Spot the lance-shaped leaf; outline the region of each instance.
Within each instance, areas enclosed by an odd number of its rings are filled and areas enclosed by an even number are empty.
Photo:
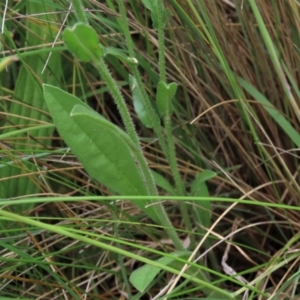
[[[125,132],[107,120],[90,110],[80,105],[76,105],[69,116],[76,121],[81,130],[81,135],[75,136],[75,143],[79,146],[75,154],[83,164],[90,175],[110,189],[123,195],[147,195],[147,190],[143,181],[142,176],[135,162],[133,151],[134,147],[131,143],[129,138]],[[74,151],[74,146],[72,150]]]
[[[143,97],[135,77],[131,75],[129,75],[129,84],[132,92],[134,108],[140,120],[146,127],[151,128],[153,127],[151,120],[148,114],[142,98]]]
[[[147,189],[140,171],[136,163],[134,155],[136,149],[126,133],[116,126],[105,119],[76,97],[58,88],[44,84],[44,94],[46,102],[55,124],[60,135],[91,176],[112,191],[121,195],[147,195]],[[139,200],[131,201],[139,208],[157,222],[159,221],[153,207],[145,208],[145,206],[151,202]]]
[[[56,87],[48,85],[44,85],[44,96],[55,125],[60,135],[90,175],[111,190],[121,195],[148,195],[146,186],[139,169],[135,162],[134,154],[137,150],[125,132],[105,119],[76,97]],[[133,203],[155,221],[159,222],[155,210],[152,206],[145,208],[151,201],[141,200],[134,200]]]

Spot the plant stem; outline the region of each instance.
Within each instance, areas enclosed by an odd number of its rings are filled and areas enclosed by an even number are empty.
[[[172,105],[167,105],[168,112],[167,110],[164,117],[164,125],[167,138],[168,156],[168,160],[171,168],[175,183],[176,189],[178,195],[184,195],[185,193],[177,163],[176,156],[175,146],[172,133],[171,116],[172,113],[170,109]],[[166,82],[165,57],[164,31],[163,16],[164,8],[163,4],[163,0],[158,0],[157,2],[158,34],[158,39],[159,63],[160,81]],[[184,222],[188,231],[192,232],[192,227],[189,216],[187,206],[184,202],[179,202],[179,205]]]
[[[147,93],[141,78],[141,76],[137,65],[133,65],[132,68],[133,74],[136,79],[138,85],[142,95],[143,104],[151,121],[154,131],[157,137],[161,147],[166,157],[168,158],[168,152],[167,145],[164,138],[162,129],[160,125],[160,120],[157,114],[153,108],[151,104]],[[136,57],[135,53],[127,19],[126,12],[124,5],[124,1],[118,0],[118,4],[121,16],[122,27],[125,37],[127,45],[129,57]]]
[[[103,59],[99,59],[101,60],[95,61],[96,66],[107,85],[111,93],[113,98],[116,103],[125,126],[128,134],[130,138],[134,145],[135,153],[136,158],[141,168],[142,173],[144,177],[144,181],[148,190],[148,194],[156,196],[157,194],[156,186],[146,160],[141,149],[139,142],[138,137],[135,130],[133,122],[131,118],[124,99],[115,81],[111,75]],[[177,250],[183,250],[183,246],[164,209],[161,203],[156,203],[152,208],[156,211],[157,219],[167,232],[169,236],[172,240]],[[149,204],[153,204],[152,200]]]
[[[88,24],[88,20],[86,16],[86,13],[84,11],[83,6],[81,2],[81,0],[72,0],[72,3],[77,17],[80,22],[84,22],[82,23]]]

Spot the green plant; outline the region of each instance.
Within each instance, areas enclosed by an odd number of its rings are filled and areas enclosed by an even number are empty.
[[[4,27],[1,37],[0,80],[1,129],[0,138],[1,157],[0,172],[0,288],[2,297],[34,299],[85,299],[119,298],[142,299],[149,296],[156,299],[294,299],[299,295],[298,245],[299,187],[299,86],[299,14],[296,1],[205,1],[191,0],[153,1],[117,0],[95,1],[9,0],[1,7]]]
[[[113,191],[121,195],[157,196],[156,186],[150,170],[140,147],[139,140],[134,128],[133,122],[129,114],[120,90],[111,75],[104,61],[104,55],[107,51],[98,42],[97,33],[86,23],[76,23],[71,30],[67,28],[63,33],[64,40],[68,49],[80,60],[85,62],[92,61],[107,85],[116,103],[125,126],[127,134],[101,116],[91,110],[78,99],[55,87],[44,85],[44,93],[45,99],[57,129],[62,137],[92,177]],[[155,128],[165,155],[170,163],[175,179],[177,195],[184,195],[183,187],[178,170],[171,128],[172,100],[176,94],[176,83],[166,84],[164,61],[163,21],[161,21],[161,14],[165,15],[165,11],[160,0],[156,6],[151,7],[152,18],[158,29],[160,37],[160,66],[161,79],[158,84],[156,99],[158,109],[154,109],[145,92],[140,92],[136,100],[140,102],[146,117],[150,122],[150,127]],[[156,222],[163,226],[177,249],[182,251],[184,249],[161,203],[141,200],[132,202]],[[140,74],[135,66],[137,63],[131,46],[127,62],[131,62],[134,71],[136,87],[131,87],[140,91],[144,90]],[[126,19],[124,4],[119,0],[119,6],[122,12],[123,29],[127,34],[128,44],[132,44]],[[185,203],[180,202],[180,206],[189,231],[191,226]],[[164,142],[162,129],[159,125],[159,115],[163,118],[165,126],[165,133],[167,137],[167,143]],[[77,12],[78,18],[82,15],[82,8],[79,1],[74,1],[74,6]],[[201,273],[201,277],[208,281],[208,277]],[[114,53],[119,53],[116,49]]]

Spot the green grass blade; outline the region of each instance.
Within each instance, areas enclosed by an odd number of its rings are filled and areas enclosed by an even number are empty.
[[[240,83],[249,94],[253,96],[254,99],[263,104],[263,107],[273,119],[283,130],[298,148],[300,147],[300,136],[299,134],[286,118],[281,114],[281,112],[276,109],[275,108],[269,100],[254,87],[246,81],[241,78],[238,79]]]
[[[55,51],[52,55],[45,72],[41,74],[43,68],[49,52],[43,52],[22,59],[23,65],[19,73],[15,88],[14,97],[20,102],[13,102],[9,108],[7,121],[2,132],[4,134],[11,132],[17,128],[22,129],[28,127],[33,123],[39,124],[49,120],[48,116],[43,112],[47,109],[42,97],[41,82],[46,82],[55,84],[59,84],[61,74],[60,63],[60,54]],[[37,193],[39,189],[36,176],[26,176],[27,173],[38,172],[39,168],[32,163],[22,162],[17,165],[8,165],[2,171],[2,178],[8,179],[0,182],[0,195],[3,197],[12,197]],[[37,45],[41,43],[41,37],[46,42],[52,42],[56,33],[48,24],[47,22],[55,21],[55,15],[51,14],[50,17],[44,15],[45,7],[44,0],[39,3],[28,1],[26,8],[28,14],[42,14],[39,22],[35,22],[29,19],[26,24],[27,26],[27,45],[32,46]],[[34,151],[50,145],[51,139],[39,139],[51,136],[53,132],[53,128],[42,128],[34,132],[34,134],[22,133],[18,137],[14,136],[16,143],[9,146],[18,151]],[[18,161],[18,157],[11,153],[8,158],[2,158],[3,162]],[[29,209],[29,207],[24,207],[24,209]],[[17,177],[12,180],[11,177]],[[35,77],[38,76],[39,80]]]

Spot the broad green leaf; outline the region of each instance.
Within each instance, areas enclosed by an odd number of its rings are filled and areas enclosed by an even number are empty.
[[[91,110],[80,105],[76,105],[70,115],[75,121],[80,128],[80,132],[74,138],[72,151],[73,151],[91,176],[110,189],[122,195],[147,195],[147,190],[143,181],[142,176],[135,162],[127,134],[119,128],[102,117],[96,116]]]
[[[143,124],[144,125],[149,128],[153,128],[151,120],[148,115],[145,107],[143,101],[142,97],[143,97],[140,90],[135,77],[131,75],[129,75],[129,84],[132,92],[134,108],[136,113],[137,113],[138,117]]]
[[[135,164],[134,159],[130,151],[130,147],[125,141],[127,137],[126,133],[99,115],[73,95],[67,93],[55,87],[44,85],[44,93],[46,102],[55,124],[61,136],[81,162],[91,176],[112,190],[120,194],[127,195],[146,195],[146,189],[141,178],[140,173]]]
[[[168,84],[162,81],[161,80],[158,84],[156,98],[157,107],[160,115],[163,119],[167,114],[172,114],[173,110],[173,106],[172,101],[176,93],[177,89],[177,84],[173,82],[173,83]]]
[[[63,39],[69,51],[76,57],[80,60],[84,62],[100,59],[103,55],[103,51],[102,47],[99,43],[98,37],[96,31],[92,27],[81,22],[79,22],[71,28],[66,28],[63,33]]]
[[[131,276],[130,277],[130,281],[135,288],[140,292],[144,292],[161,270],[161,268],[147,264],[143,266],[132,272]],[[162,257],[157,260],[156,261],[165,266],[170,265],[177,257],[185,259],[187,259],[191,253],[186,251],[181,251],[183,252],[175,252],[170,254],[174,256],[174,258],[167,256],[169,257]],[[180,266],[183,266],[183,262],[178,262],[179,261],[176,262],[182,265]]]
[[[135,149],[126,133],[119,128],[102,117],[81,101],[76,97],[58,88],[44,84],[44,93],[45,99],[54,122],[60,135],[71,149],[90,175],[111,190],[121,195],[147,195],[147,190],[138,167],[135,162],[134,155]],[[159,222],[153,207],[145,208],[149,201],[139,201],[137,200],[132,202],[155,221]]]

